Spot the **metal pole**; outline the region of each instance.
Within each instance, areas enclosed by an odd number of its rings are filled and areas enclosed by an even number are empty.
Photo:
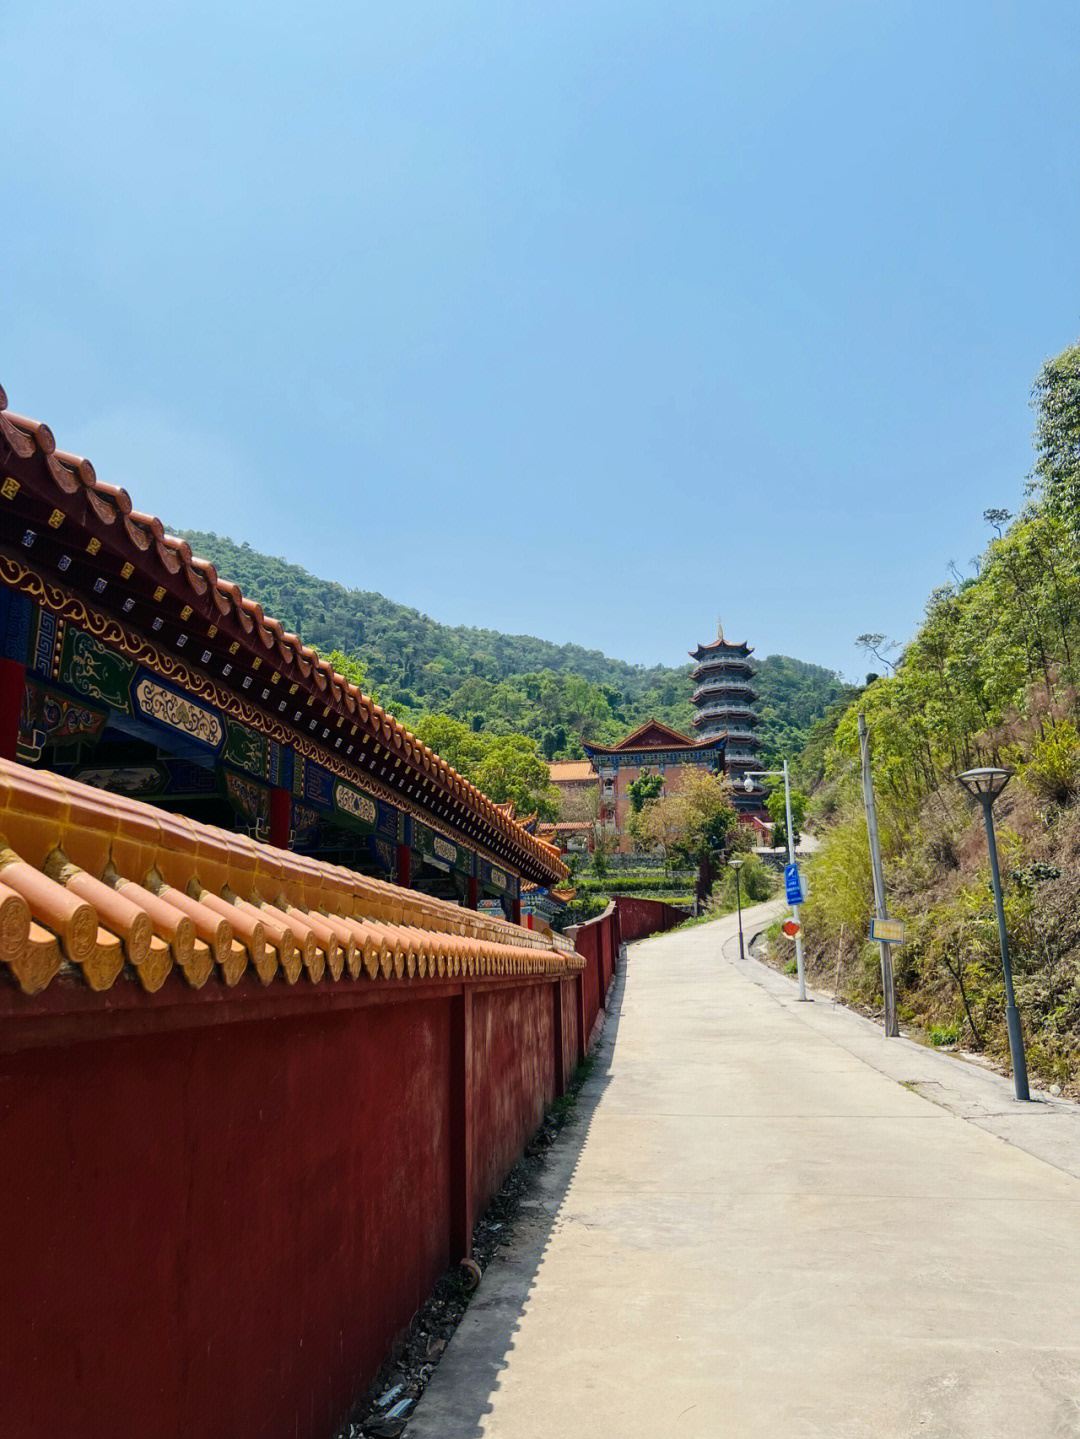
[[[741,899],[740,866],[735,866],[737,894],[738,924],[739,944],[740,960],[745,960],[743,937],[743,933],[741,913]]]
[[[801,1001],[807,1000],[801,931],[801,905],[793,905],[794,918],[800,929],[795,938],[798,987],[797,998]],[[789,769],[786,757],[783,763],[783,774],[785,789],[785,800],[788,860],[791,865],[795,864]]]
[[[1016,1099],[1027,1102],[1030,1098],[1022,1031],[1018,1012],[1015,1003],[995,835],[992,815],[993,795],[984,796],[980,794],[979,798],[983,808],[987,834],[991,873],[1007,999],[1006,1014]]]
[[[861,762],[863,796],[867,819],[876,913],[879,919],[888,919],[875,802],[869,754],[868,732],[864,715],[860,713],[857,717]],[[890,945],[887,941],[879,941],[880,948],[884,1009],[884,1032],[887,1037],[896,1037],[899,1033],[897,1020]]]

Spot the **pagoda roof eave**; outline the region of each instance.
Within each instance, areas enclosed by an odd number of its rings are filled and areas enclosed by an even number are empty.
[[[718,640],[709,643],[696,646],[694,650],[688,651],[689,657],[701,661],[707,654],[717,658],[724,651],[733,651],[733,657],[741,657],[754,653],[754,648],[743,642],[736,643],[725,640]]]
[[[126,490],[99,481],[90,460],[59,450],[48,425],[10,412],[0,387],[0,468],[5,476],[0,502],[13,540],[0,554],[0,580],[75,620],[76,609],[106,644],[119,644],[124,634],[150,635],[166,669],[184,673],[195,668],[216,688],[280,727],[280,714],[295,707],[304,731],[329,743],[328,757],[339,763],[345,736],[363,749],[354,765],[359,780],[369,771],[470,842],[524,877],[545,883],[565,879],[569,871],[520,825],[312,649],[217,572],[214,565],[195,556],[186,541],[168,534],[160,518],[135,511]],[[269,680],[279,685],[265,702],[258,697]],[[22,530],[24,549],[14,538]]]
[[[715,660],[703,663],[693,667],[690,673],[690,678],[695,680],[717,671],[719,665],[724,664],[732,668],[737,667],[745,671],[748,676],[754,673],[754,666],[746,660],[740,660],[736,656],[726,660],[720,661]]]

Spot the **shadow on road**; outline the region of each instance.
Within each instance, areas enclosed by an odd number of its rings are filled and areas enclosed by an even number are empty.
[[[632,951],[621,964],[610,989],[604,1025],[594,1052],[594,1069],[578,1093],[574,1111],[547,1154],[547,1161],[531,1192],[523,1196],[510,1238],[488,1269],[446,1353],[403,1433],[406,1439],[479,1439],[484,1418],[492,1410],[491,1400],[514,1347],[514,1338],[526,1309],[551,1237],[560,1222],[560,1214],[594,1118],[611,1079],[611,1059],[617,1040],[628,970],[634,961]]]

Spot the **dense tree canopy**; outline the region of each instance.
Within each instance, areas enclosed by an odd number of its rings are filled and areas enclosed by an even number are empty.
[[[436,713],[452,717],[474,732],[495,735],[523,734],[535,740],[546,759],[581,756],[580,739],[612,744],[651,716],[688,733],[693,715],[690,667],[635,666],[574,645],[557,645],[531,637],[503,635],[493,631],[441,625],[416,611],[375,594],[320,580],[299,567],[211,533],[190,531],[184,533],[194,549],[321,653],[362,665],[368,691],[377,686],[379,702],[414,729],[422,715]],[[798,753],[814,723],[845,689],[834,672],[782,656],[771,656],[754,665],[766,759]]]
[[[536,811],[540,820],[553,820],[559,812],[559,794],[550,783],[548,767],[535,740],[522,735],[497,736],[475,731],[460,721],[446,715],[431,714],[419,717],[414,726],[416,735],[497,804],[513,801],[519,816],[523,818]]]
[[[643,850],[662,849],[669,862],[688,864],[697,863],[716,854],[724,845],[726,837],[737,824],[737,814],[730,801],[730,786],[725,779],[701,768],[689,767],[676,790],[645,802],[640,810],[631,815],[628,828],[636,844]]]

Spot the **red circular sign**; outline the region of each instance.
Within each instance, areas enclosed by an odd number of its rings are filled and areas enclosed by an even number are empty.
[[[789,919],[783,924],[782,929],[785,935],[791,938],[795,937],[800,933],[801,925],[793,919]]]

